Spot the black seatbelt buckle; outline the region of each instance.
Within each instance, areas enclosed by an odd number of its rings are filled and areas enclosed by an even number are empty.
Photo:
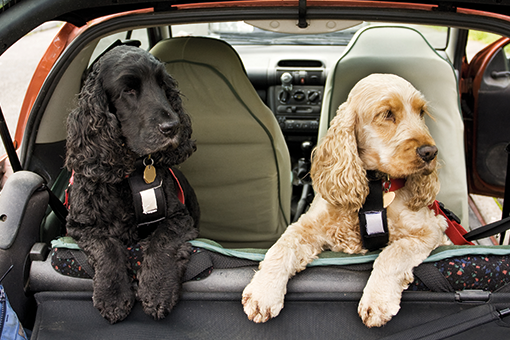
[[[450,210],[445,207],[443,203],[438,201],[438,203],[441,209],[446,216],[449,220],[454,221],[459,224],[461,224],[461,221],[459,217],[454,213]]]

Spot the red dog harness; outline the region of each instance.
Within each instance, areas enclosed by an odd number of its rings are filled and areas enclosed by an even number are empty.
[[[177,184],[177,194],[179,201],[183,204],[185,204],[185,199],[184,192],[180,183],[180,182],[174,172],[170,167],[169,170],[171,174],[175,180]]]
[[[436,215],[440,214],[445,218],[448,224],[448,227],[445,232],[451,241],[456,245],[475,245],[471,242],[466,240],[464,236],[467,232],[460,224],[460,220],[454,213],[443,207],[445,206],[436,200],[435,202],[428,207],[437,214]]]
[[[179,180],[171,168],[167,169],[169,170],[172,176],[177,184],[177,194],[179,201],[183,204],[185,204],[185,198],[183,190]],[[65,195],[65,200],[64,204],[68,210],[70,205],[69,198],[69,194],[67,189],[66,188]],[[74,183],[74,169],[69,180],[68,188],[72,186]]]
[[[466,240],[464,236],[467,232],[460,223],[460,219],[452,212],[444,207],[442,203],[436,200],[428,207],[434,211],[436,215],[442,215],[446,219],[448,226],[445,232],[449,239],[456,245],[475,245],[471,242]],[[383,182],[383,191],[388,192],[395,191],[405,186],[406,179],[398,178],[400,179],[389,179]]]

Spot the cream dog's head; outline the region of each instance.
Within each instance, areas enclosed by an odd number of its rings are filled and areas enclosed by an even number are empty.
[[[373,74],[357,82],[351,91],[346,102],[340,106],[328,132],[314,151],[311,172],[315,190],[331,204],[344,206],[357,210],[361,207],[368,192],[366,174],[366,170],[376,170],[395,178],[407,178],[407,185],[415,195],[409,207],[414,210],[432,202],[439,188],[436,156],[438,151],[425,123],[424,116],[428,115],[426,102],[423,96],[407,81],[397,76],[389,74]]]

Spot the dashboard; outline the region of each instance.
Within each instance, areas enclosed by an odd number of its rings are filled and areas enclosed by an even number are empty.
[[[274,114],[286,139],[293,163],[296,164],[300,158],[309,159],[311,150],[317,141],[322,102],[324,97],[324,87],[328,74],[345,51],[346,46],[332,45],[263,45],[233,45],[242,60],[249,78],[261,98]]]

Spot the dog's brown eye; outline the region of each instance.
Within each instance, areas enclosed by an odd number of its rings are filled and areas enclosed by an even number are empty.
[[[425,110],[422,109],[420,112],[420,116],[422,119],[425,115]]]
[[[137,93],[137,91],[135,89],[131,88],[127,88],[123,91],[127,94],[130,95],[136,95]]]
[[[395,118],[394,113],[390,110],[389,110],[385,112],[383,116],[385,120],[389,120],[390,121],[395,122]]]

